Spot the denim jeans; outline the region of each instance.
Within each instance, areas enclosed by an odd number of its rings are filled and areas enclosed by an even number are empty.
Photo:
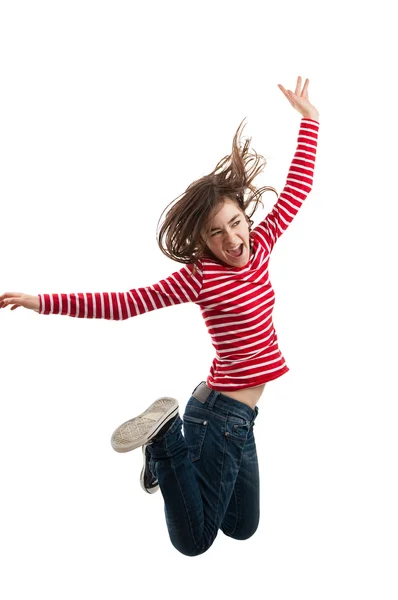
[[[150,455],[149,468],[157,479],[163,496],[166,521],[171,542],[178,551],[188,556],[196,556],[208,550],[214,541],[220,528],[225,535],[243,541],[255,534],[259,521],[259,469],[253,429],[258,410],[212,389],[206,400],[194,398],[196,387],[187,403],[182,421],[179,414],[162,439],[148,446]]]

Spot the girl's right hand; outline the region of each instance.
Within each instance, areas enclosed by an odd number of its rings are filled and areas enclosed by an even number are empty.
[[[21,293],[15,292],[7,292],[0,295],[0,308],[4,308],[9,305],[13,304],[10,310],[14,310],[20,306],[27,308],[36,312],[40,312],[40,300],[38,296],[29,295]]]

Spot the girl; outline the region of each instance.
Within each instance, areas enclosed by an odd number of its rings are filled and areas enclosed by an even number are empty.
[[[255,200],[254,214],[263,190],[277,190],[267,187],[256,189],[251,183],[266,165],[263,156],[248,153],[250,139],[241,147],[239,143],[242,122],[233,139],[232,153],[221,160],[212,173],[192,183],[168,214],[157,238],[162,253],[185,266],[157,284],[120,293],[41,294],[34,296],[18,293],[5,293],[0,296],[0,308],[13,304],[11,311],[22,306],[44,315],[57,314],[81,318],[124,319],[178,303],[193,302],[199,306],[216,351],[207,380],[196,386],[180,419],[177,400],[165,396],[156,400],[141,414],[118,427],[110,438],[114,451],[125,452],[142,446],[143,462],[140,485],[150,494],[160,489],[164,499],[166,521],[171,542],[178,551],[188,556],[196,556],[208,550],[221,528],[225,535],[242,541],[253,535],[259,524],[259,471],[253,428],[258,412],[257,403],[263,392],[265,383],[281,376],[289,370],[280,351],[272,320],[274,294],[268,275],[269,258],[274,245],[292,221],[312,187],[319,126],[319,114],[308,98],[308,78],[302,90],[299,76],[295,92],[279,87],[294,108],[302,114],[297,147],[284,188],[273,209],[252,232],[253,221],[246,215],[246,208]],[[248,190],[252,192],[245,201]]]

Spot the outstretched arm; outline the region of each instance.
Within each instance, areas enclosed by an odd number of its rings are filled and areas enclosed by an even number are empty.
[[[73,293],[64,293],[42,294],[34,296],[18,293],[5,293],[0,296],[0,309],[13,304],[11,311],[21,306],[46,315],[55,314],[81,318],[99,318],[111,320],[122,320],[157,309],[196,300],[200,292],[202,284],[202,274],[200,270],[192,277],[192,265],[187,264],[173,273],[168,277],[151,286],[133,289],[123,292]]]

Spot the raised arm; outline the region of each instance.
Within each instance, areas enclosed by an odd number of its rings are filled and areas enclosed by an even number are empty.
[[[312,188],[316,154],[319,128],[319,121],[307,118],[301,118],[297,146],[288,174],[286,183],[278,199],[271,212],[253,229],[253,233],[257,234],[261,244],[271,253],[276,242],[292,221]]]

